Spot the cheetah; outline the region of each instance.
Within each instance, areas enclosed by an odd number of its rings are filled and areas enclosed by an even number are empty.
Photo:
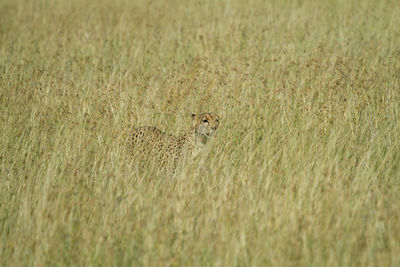
[[[176,136],[168,134],[154,127],[148,126],[137,128],[134,130],[131,140],[131,146],[134,152],[140,155],[144,155],[149,156],[155,159],[160,168],[164,168],[168,166],[175,169],[181,157],[186,156],[196,156],[205,145],[209,139],[214,133],[218,127],[220,120],[219,116],[213,113],[204,113],[199,115],[192,113],[191,116],[193,124],[189,131],[182,136]]]

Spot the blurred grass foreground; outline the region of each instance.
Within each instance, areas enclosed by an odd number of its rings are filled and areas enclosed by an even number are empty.
[[[398,0],[322,1],[272,1],[250,0],[215,1],[41,0],[0,0],[0,266],[170,266],[400,266],[400,6]],[[126,142],[133,127],[151,124],[171,134],[182,135],[190,126],[190,112],[208,112],[218,113],[222,119],[216,135],[199,157],[186,163],[173,176],[155,171],[156,165],[141,170],[127,148]]]

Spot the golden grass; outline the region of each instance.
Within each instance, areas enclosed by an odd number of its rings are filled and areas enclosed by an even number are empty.
[[[147,265],[244,266],[400,266],[400,126],[399,122],[400,94],[400,7],[397,0],[325,1],[189,1],[1,0],[0,8],[0,266],[46,265],[113,266]],[[173,134],[182,134],[190,125],[189,113],[193,112],[216,112],[223,118],[217,135],[200,157],[181,168],[174,176],[157,174],[151,170],[138,172],[136,161],[127,153],[126,139],[134,126],[153,125]]]

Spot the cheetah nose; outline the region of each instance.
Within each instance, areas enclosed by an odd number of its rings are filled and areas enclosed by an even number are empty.
[[[211,127],[212,130],[216,130],[217,128],[217,126],[215,126]]]

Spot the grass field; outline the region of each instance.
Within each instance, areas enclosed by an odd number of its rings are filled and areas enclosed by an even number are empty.
[[[400,6],[398,0],[280,1],[226,1],[32,0],[0,0],[0,266],[132,266],[163,266],[168,265],[201,266],[400,266]],[[219,113],[222,120],[216,136],[198,158],[185,164],[174,175],[139,169],[126,144],[129,134],[135,126],[153,125],[172,134],[181,135],[191,126],[190,112],[207,112]]]

